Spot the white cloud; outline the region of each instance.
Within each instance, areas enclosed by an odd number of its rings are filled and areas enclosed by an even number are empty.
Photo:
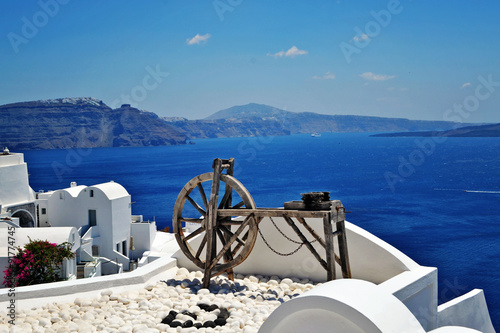
[[[186,40],[186,44],[189,45],[199,44],[203,42],[204,43],[212,36],[208,33],[204,35],[201,35],[197,34],[197,35],[190,39],[189,38]]]
[[[402,91],[406,91],[409,89],[405,87],[398,88],[394,87],[388,87],[387,90],[389,91],[393,91],[397,90]]]
[[[323,80],[335,79],[335,74],[329,71],[324,74],[325,75],[320,76],[316,76],[316,75],[312,77],[312,79]]]
[[[273,54],[269,53],[267,54],[268,56],[281,57],[286,56],[284,57],[289,57],[293,58],[296,56],[301,55],[308,54],[308,51],[299,49],[295,46],[292,46],[290,49],[285,52],[286,51],[281,51]]]
[[[391,75],[375,74],[371,72],[365,72],[365,73],[358,75],[361,77],[366,80],[377,81],[384,81],[395,78],[396,77],[395,75]]]
[[[368,40],[369,38],[370,37],[366,34],[362,34],[358,36],[354,36],[352,40],[355,40],[353,41],[357,42],[365,40]]]
[[[461,89],[466,88],[466,87],[471,85],[471,83],[469,82],[465,83],[461,86]]]

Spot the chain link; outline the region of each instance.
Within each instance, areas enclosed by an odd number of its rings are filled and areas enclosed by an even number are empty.
[[[276,224],[272,217],[269,217],[271,221],[274,226],[282,236],[291,242],[297,244],[305,244],[305,242],[299,242],[294,240],[290,238],[282,232]],[[317,239],[314,240],[310,242],[311,244],[317,241]]]
[[[283,256],[290,256],[294,254],[301,249],[304,244],[305,243],[300,244],[296,249],[289,253],[282,253],[277,251],[273,248],[271,246],[267,241],[263,235],[259,227],[258,230],[258,231],[264,242],[271,251],[278,255]]]
[[[269,249],[276,254],[282,256],[290,256],[294,254],[300,250],[305,243],[306,242],[299,242],[292,239],[283,233],[276,224],[274,220],[270,217],[271,222],[281,235],[289,241],[291,242],[299,245],[297,248],[289,253],[282,253],[274,249],[268,242],[263,235],[259,227],[258,226],[258,231],[264,242]],[[311,244],[317,241],[317,239],[314,239],[316,240],[310,242]]]

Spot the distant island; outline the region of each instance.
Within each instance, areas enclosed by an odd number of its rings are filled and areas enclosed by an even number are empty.
[[[500,137],[500,124],[485,124],[487,125],[467,126],[461,127],[449,130],[441,131],[433,131],[411,132],[404,132],[390,133],[376,134],[371,136],[378,137],[437,137],[435,136],[444,137]]]
[[[101,100],[90,97],[79,97],[43,100],[0,105],[0,146],[16,150],[85,148],[98,147],[155,146],[185,144],[194,139],[230,137],[270,136],[306,133],[345,132],[395,132],[418,133],[422,131],[434,133],[439,129],[450,130],[456,128],[458,123],[442,121],[428,121],[378,117],[346,115],[327,115],[310,112],[292,112],[261,104],[252,103],[219,111],[204,119],[198,120],[190,120],[180,117],[160,117],[155,113],[134,108],[127,104],[115,109],[110,108]]]

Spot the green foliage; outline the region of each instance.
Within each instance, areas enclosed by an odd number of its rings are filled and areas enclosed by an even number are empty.
[[[38,240],[32,241],[30,238],[30,242],[26,244],[24,249],[18,247],[18,253],[13,257],[9,258],[9,267],[4,271],[5,277],[3,284],[7,287],[14,287],[53,282],[60,280],[59,276],[62,263],[64,259],[72,259],[74,254],[71,250],[72,244],[66,242],[61,244],[51,243],[47,241]]]

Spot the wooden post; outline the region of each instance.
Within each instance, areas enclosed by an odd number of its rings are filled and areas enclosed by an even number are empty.
[[[226,185],[225,190],[225,194],[226,196],[229,191],[229,196],[223,208],[221,209],[226,209],[231,207],[232,205],[232,189],[227,183]],[[229,166],[227,169],[226,174],[232,176],[233,176],[234,168],[234,158],[230,158],[228,161]],[[233,261],[233,257],[230,250],[225,253],[224,258],[225,262],[228,262]],[[234,273],[232,268],[231,268],[227,270],[227,274],[228,278],[232,281],[234,281]],[[221,236],[225,239],[225,243],[229,242],[230,238],[229,234],[225,234]],[[225,246],[225,244],[222,245]]]
[[[336,279],[335,269],[334,250],[333,236],[332,229],[332,215],[330,211],[323,219],[325,239],[326,246],[327,278],[328,281]]]
[[[291,218],[287,216],[283,216],[285,220],[289,225],[295,232],[306,246],[313,255],[323,267],[327,270],[328,270],[328,268],[327,264],[321,257],[312,245],[303,234]]]
[[[346,235],[345,226],[345,222],[346,221],[342,220],[336,223],[337,229],[341,231],[341,233],[338,237],[339,253],[341,264],[342,274],[343,278],[352,278],[351,272],[348,252]]]
[[[336,236],[338,236],[339,258],[339,263],[341,267],[342,273],[343,278],[352,278],[351,272],[348,253],[346,233],[345,226],[345,209],[342,204],[340,200],[333,200],[331,208],[333,220],[336,225]]]
[[[221,159],[214,159],[213,166],[214,170],[214,174],[209,203],[206,222],[206,230],[207,240],[206,255],[204,276],[202,284],[203,288],[208,288],[210,284],[211,272],[211,268],[212,261],[216,256],[216,242],[217,238],[215,231],[217,220],[217,213],[218,197],[222,162]]]

